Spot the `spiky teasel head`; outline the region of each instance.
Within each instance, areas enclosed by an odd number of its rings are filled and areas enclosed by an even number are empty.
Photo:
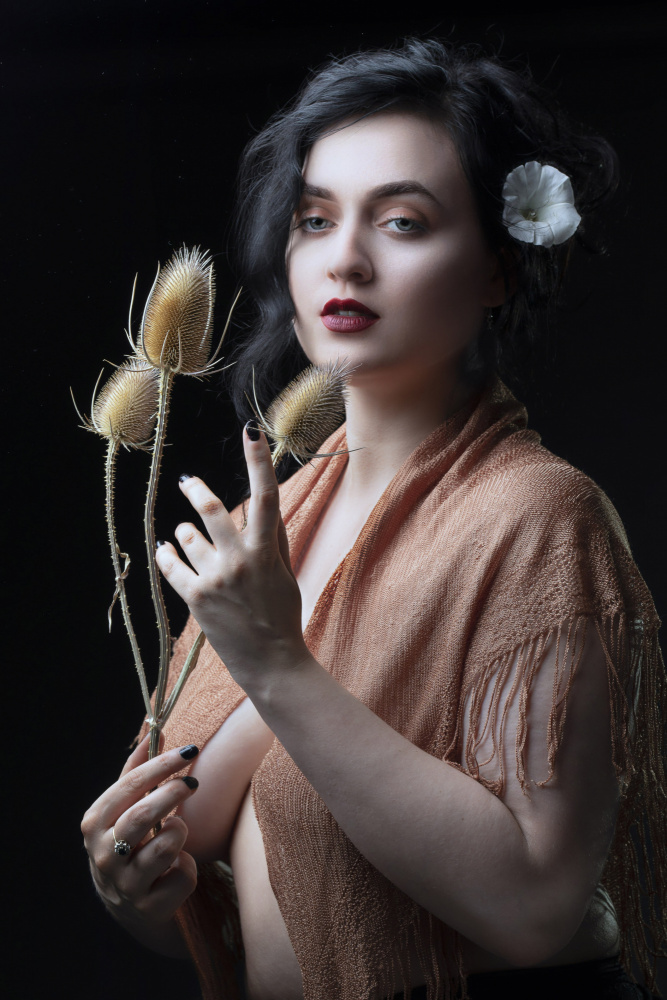
[[[265,416],[261,412],[255,396],[256,415],[260,426],[274,443],[272,451],[274,465],[289,452],[300,464],[318,456],[318,449],[343,421],[345,416],[345,395],[347,380],[352,370],[346,361],[337,361],[321,366],[311,365],[299,374],[278,396],[270,405]]]
[[[140,358],[131,358],[116,369],[98,393],[96,385],[93,395],[90,418],[81,418],[85,428],[129,448],[145,448],[150,442],[154,432],[158,402],[159,380],[159,371]]]
[[[163,269],[159,270],[145,306],[138,343],[134,349],[154,366],[174,373],[203,374],[210,364],[213,308],[215,295],[214,269],[208,254],[196,247],[191,250],[184,247],[175,253]]]

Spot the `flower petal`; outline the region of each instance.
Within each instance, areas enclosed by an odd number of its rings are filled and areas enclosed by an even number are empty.
[[[543,165],[536,161],[530,161],[510,171],[503,187],[504,210],[503,221],[511,235],[518,240],[544,246],[564,243],[576,230],[581,219],[574,206],[574,195],[569,177],[551,165]]]
[[[528,203],[532,206],[534,202],[541,203],[546,179],[543,165],[535,161],[531,161],[524,165],[526,198]]]
[[[520,241],[533,244],[537,241],[535,239],[536,223],[522,218],[521,217],[520,221],[508,226],[508,231],[512,237]]]
[[[572,236],[578,227],[581,217],[574,207],[567,203],[547,206],[539,212],[537,222],[543,225],[549,225],[552,235],[548,243],[542,242],[541,245],[558,245],[564,242]],[[537,243],[541,241],[536,238]]]

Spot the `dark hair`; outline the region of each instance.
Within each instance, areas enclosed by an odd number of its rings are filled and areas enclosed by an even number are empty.
[[[232,397],[240,415],[247,413],[245,397],[254,369],[259,398],[271,398],[307,361],[292,330],[294,309],[288,288],[285,254],[293,214],[300,201],[303,186],[302,167],[306,151],[318,138],[347,118],[359,119],[387,110],[412,111],[444,125],[455,144],[478,207],[479,216],[489,244],[505,267],[507,296],[504,305],[494,312],[492,327],[481,332],[468,370],[485,376],[491,369],[511,375],[515,359],[526,353],[561,284],[573,241],[549,248],[517,242],[502,223],[502,187],[510,170],[533,159],[560,168],[572,181],[576,207],[583,220],[576,235],[581,243],[587,215],[617,187],[616,156],[607,142],[574,126],[550,98],[541,92],[525,69],[513,70],[475,48],[409,38],[401,48],[365,51],[331,61],[312,74],[294,100],[248,144],[241,161],[235,238],[241,281],[255,299],[252,332],[238,349],[230,373]]]

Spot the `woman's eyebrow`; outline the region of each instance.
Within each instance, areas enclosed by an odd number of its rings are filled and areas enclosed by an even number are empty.
[[[325,200],[334,200],[331,190],[323,187],[313,185],[306,183],[303,188],[302,195],[318,198]]]
[[[379,186],[373,189],[370,194],[373,199],[378,199],[400,195],[409,194],[419,194],[424,195],[437,204],[440,204],[437,198],[423,185],[420,182],[412,180],[402,180],[395,182],[390,182]]]
[[[440,204],[437,198],[420,182],[412,180],[402,180],[394,182],[389,182],[371,189],[369,195],[372,200],[376,200],[388,197],[409,194],[420,194],[426,196],[436,204]],[[303,191],[304,196],[319,198],[325,200],[335,200],[333,193],[330,189],[305,183]]]

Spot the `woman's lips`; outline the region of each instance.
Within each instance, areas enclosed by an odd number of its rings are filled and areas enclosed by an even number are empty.
[[[353,299],[332,299],[327,302],[321,313],[321,319],[326,328],[334,332],[357,332],[365,329],[377,322],[380,317],[363,304]]]

